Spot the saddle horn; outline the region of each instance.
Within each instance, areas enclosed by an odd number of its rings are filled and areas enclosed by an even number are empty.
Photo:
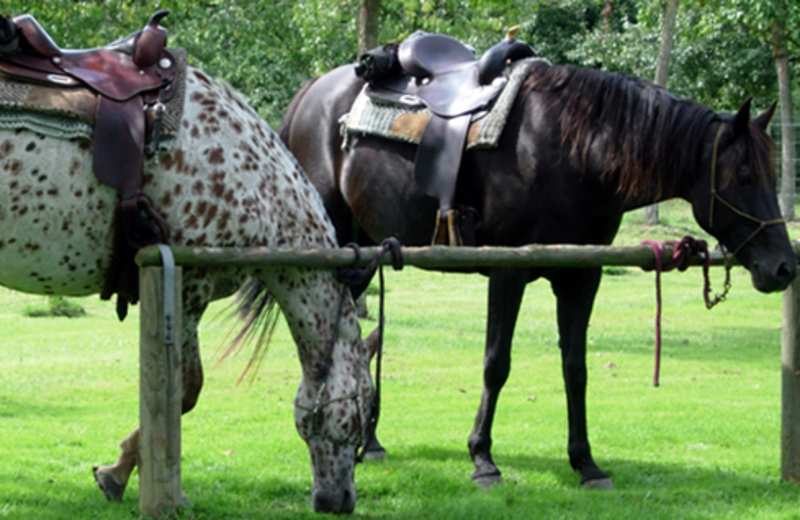
[[[136,41],[133,54],[133,60],[136,65],[143,68],[149,67],[155,64],[159,59],[161,55],[161,51],[165,48],[167,40],[167,30],[159,25],[160,21],[169,14],[169,10],[163,9],[155,12],[142,30]]]

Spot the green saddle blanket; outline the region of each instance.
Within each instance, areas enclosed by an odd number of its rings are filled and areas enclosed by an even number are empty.
[[[0,74],[0,130],[15,130],[22,129],[59,139],[78,139],[91,140],[93,135],[98,96],[84,87],[59,88],[40,84],[24,82]],[[187,64],[187,52],[181,48],[169,48],[178,63],[178,73],[172,87],[178,89],[172,99],[165,103],[159,147],[160,153],[169,151],[179,130],[182,117],[185,91],[185,75]]]
[[[421,136],[431,113],[426,107],[415,108],[385,103],[369,98],[362,90],[356,99],[349,113],[344,115],[340,121],[344,133],[362,133],[415,144],[419,144]],[[507,84],[494,102],[490,110],[472,122],[468,132],[466,149],[496,147],[515,99],[523,82],[527,77],[532,66],[543,58],[526,58],[512,63],[509,67]]]

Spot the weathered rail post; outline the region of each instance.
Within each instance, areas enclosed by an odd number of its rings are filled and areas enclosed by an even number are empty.
[[[800,277],[797,277],[783,294],[782,353],[782,416],[781,439],[781,471],[782,479],[788,481],[800,481],[800,350],[798,346],[800,342]]]
[[[172,515],[180,504],[181,496],[181,409],[182,387],[181,356],[181,268],[176,268],[168,249],[161,254],[165,261],[165,267],[144,267],[140,269],[140,429],[139,462],[140,514],[145,517],[156,518]]]

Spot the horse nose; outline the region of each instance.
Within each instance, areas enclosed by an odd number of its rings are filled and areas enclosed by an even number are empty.
[[[785,290],[794,279],[797,273],[797,261],[793,258],[790,260],[782,261],[771,267],[755,262],[754,262],[750,268],[754,285],[759,291],[768,293]]]
[[[782,262],[778,267],[775,274],[776,279],[780,281],[783,288],[787,287],[795,278],[797,274],[797,260],[793,261],[787,262]]]
[[[355,494],[349,490],[314,490],[313,495],[313,505],[315,512],[322,513],[348,514],[352,513],[355,507]]]

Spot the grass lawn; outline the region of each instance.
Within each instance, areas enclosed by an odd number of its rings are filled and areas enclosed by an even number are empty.
[[[596,461],[612,476],[616,489],[610,492],[582,492],[566,458],[566,402],[561,379],[553,297],[545,281],[528,286],[515,335],[511,376],[502,393],[493,432],[495,459],[504,475],[504,484],[485,491],[473,485],[466,443],[480,399],[486,291],[485,279],[476,275],[440,274],[408,268],[400,272],[385,271],[388,289],[382,413],[379,434],[390,455],[385,461],[361,464],[355,472],[359,497],[354,518],[551,519],[800,519],[800,488],[780,481],[780,365],[781,295],[756,293],[743,269],[734,268],[729,299],[709,312],[703,307],[701,270],[664,274],[663,355],[660,388],[652,387],[655,299],[653,274],[630,268],[603,279],[589,331],[589,429]],[[43,298],[0,290],[0,518],[41,519],[126,519],[138,517],[138,480],[134,477],[122,504],[107,503],[91,478],[91,466],[110,462],[117,456],[117,444],[138,422],[138,306],[121,325],[115,318],[113,304],[93,298],[77,299],[88,315],[78,318],[26,318],[26,307],[43,305]],[[226,303],[218,301],[209,311],[200,331],[207,380],[197,409],[183,418],[183,488],[196,505],[180,517],[196,519],[314,518],[310,496],[312,480],[307,449],[293,427],[292,406],[300,369],[288,332],[282,324],[254,381],[235,385],[246,364],[246,354],[217,365],[231,323],[216,317]],[[645,238],[677,239],[686,234],[702,237],[682,206],[670,202],[660,209],[667,226],[644,227],[639,211],[627,217],[617,245],[633,245]],[[723,270],[712,269],[712,287],[721,288]],[[368,318],[361,323],[366,335],[377,323]]]

